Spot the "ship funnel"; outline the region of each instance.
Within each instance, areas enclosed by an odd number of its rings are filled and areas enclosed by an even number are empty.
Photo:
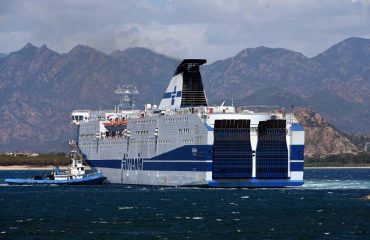
[[[208,105],[203,86],[201,75],[199,70],[199,66],[207,62],[205,59],[184,59],[178,66],[162,99],[159,106],[159,110],[166,110],[184,108],[191,107],[208,106]]]

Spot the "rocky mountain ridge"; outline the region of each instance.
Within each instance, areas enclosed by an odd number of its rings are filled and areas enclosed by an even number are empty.
[[[132,48],[116,51],[111,54],[106,54],[84,45],[78,45],[66,53],[61,54],[49,49],[46,45],[39,47],[28,44],[21,49],[0,59],[0,106],[2,114],[0,118],[0,151],[29,150],[48,152],[65,150],[68,138],[74,135],[74,129],[69,123],[71,111],[75,109],[88,109],[113,108],[119,99],[112,93],[119,84],[137,84],[141,94],[137,101],[138,108],[145,103],[158,103],[176,67],[180,60],[167,57],[143,48]],[[303,54],[284,49],[274,49],[263,47],[243,50],[234,57],[203,66],[202,71],[205,88],[211,104],[233,99],[239,105],[250,105],[257,104],[276,105],[290,109],[292,105],[309,107],[330,121],[337,128],[344,131],[368,132],[370,123],[370,88],[369,55],[370,39],[349,38],[313,58],[307,58]],[[328,149],[319,151],[321,153],[335,151]]]
[[[313,112],[311,109],[303,108],[298,108],[294,113],[296,117],[299,121],[304,127],[305,131],[305,157],[313,157],[317,156],[324,157],[330,155],[337,155],[347,153],[355,154],[359,152],[359,150],[344,134],[339,131],[318,113]]]
[[[232,58],[218,61],[205,68],[204,73],[205,83],[212,99],[219,99],[230,100],[232,95],[238,104],[255,105],[253,104],[278,105],[289,109],[291,105],[309,107],[322,114],[341,130],[348,132],[364,133],[369,131],[370,119],[370,40],[361,38],[348,38],[313,58],[309,58],[300,53],[280,48],[274,49],[263,47],[244,50]],[[275,94],[284,102],[280,103],[274,99]]]

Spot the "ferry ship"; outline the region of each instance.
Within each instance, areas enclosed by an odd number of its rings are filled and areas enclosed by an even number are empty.
[[[110,183],[121,184],[175,186],[230,187],[244,188],[299,186],[303,184],[304,164],[304,130],[293,114],[282,111],[266,111],[258,112],[224,105],[212,106],[208,104],[199,67],[207,61],[203,59],[185,59],[178,66],[159,105],[146,104],[142,110],[134,109],[134,98],[139,92],[135,86],[125,85],[118,88],[114,93],[122,95],[121,103],[112,110],[76,110],[72,112],[72,122],[77,126],[79,150],[90,167],[102,173]]]

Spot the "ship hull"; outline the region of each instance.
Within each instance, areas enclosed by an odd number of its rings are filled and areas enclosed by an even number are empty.
[[[174,186],[203,186],[219,188],[244,188],[293,187],[302,185],[304,164],[303,154],[304,148],[304,131],[296,125],[290,126],[286,134],[284,129],[283,137],[285,141],[283,145],[285,153],[283,175],[275,171],[275,175],[260,174],[259,169],[269,168],[273,170],[281,167],[281,161],[274,160],[281,155],[267,152],[267,164],[258,159],[259,155],[258,148],[259,140],[257,131],[250,131],[250,142],[233,142],[233,145],[225,147],[223,142],[215,145],[215,134],[213,129],[200,122],[197,114],[185,115],[187,120],[185,127],[189,128],[200,125],[199,129],[183,134],[172,134],[185,126],[181,123],[163,124],[173,117],[163,117],[156,120],[155,125],[147,124],[131,125],[130,121],[128,126],[134,134],[129,138],[84,139],[80,136],[79,147],[88,165],[92,168],[99,171],[107,178],[107,182],[116,184]],[[243,172],[223,174],[215,171],[221,163],[233,169],[241,165],[237,162],[243,152],[233,152],[234,146],[239,144],[243,150],[246,143],[251,145],[249,159],[245,166],[249,167],[249,171]],[[162,137],[156,140],[150,136],[135,134],[142,132],[153,132],[158,126],[161,130]],[[204,139],[201,145],[182,145],[189,139]],[[215,162],[218,155],[227,156],[226,160],[222,158]],[[217,152],[217,147],[228,152]],[[80,126],[82,135],[87,132]],[[254,120],[256,126],[261,117]],[[261,156],[266,156],[266,153],[262,152]],[[154,122],[150,117],[148,122]],[[235,114],[230,117],[237,118]],[[90,123],[89,130],[93,123]],[[261,165],[259,161],[265,164]]]
[[[302,186],[305,182],[302,180],[278,179],[250,179],[216,180],[206,180],[203,173],[198,173],[179,171],[127,171],[121,171],[120,169],[102,168],[97,168],[106,176],[108,176],[108,182],[115,184],[138,185],[166,186],[187,187],[198,187],[221,188],[274,188],[295,187]]]
[[[118,163],[116,164],[117,168],[107,167],[96,167],[97,162],[103,162],[106,160],[101,160],[97,161],[87,161],[88,164],[101,172],[105,176],[107,176],[107,182],[114,184],[141,185],[166,186],[204,187],[215,188],[273,188],[296,187],[300,186],[304,184],[303,178],[303,171],[295,172],[302,176],[294,177],[298,180],[286,179],[258,179],[254,178],[248,179],[218,179],[216,180],[212,179],[212,171],[199,172],[195,171],[160,171],[138,170],[124,170],[118,167]],[[109,163],[112,163],[111,159]]]

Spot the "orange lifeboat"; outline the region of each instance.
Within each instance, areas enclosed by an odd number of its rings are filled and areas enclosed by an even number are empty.
[[[110,127],[116,127],[127,126],[128,122],[128,120],[126,119],[122,119],[118,120],[112,120],[108,122],[104,123],[104,126],[109,128]]]

